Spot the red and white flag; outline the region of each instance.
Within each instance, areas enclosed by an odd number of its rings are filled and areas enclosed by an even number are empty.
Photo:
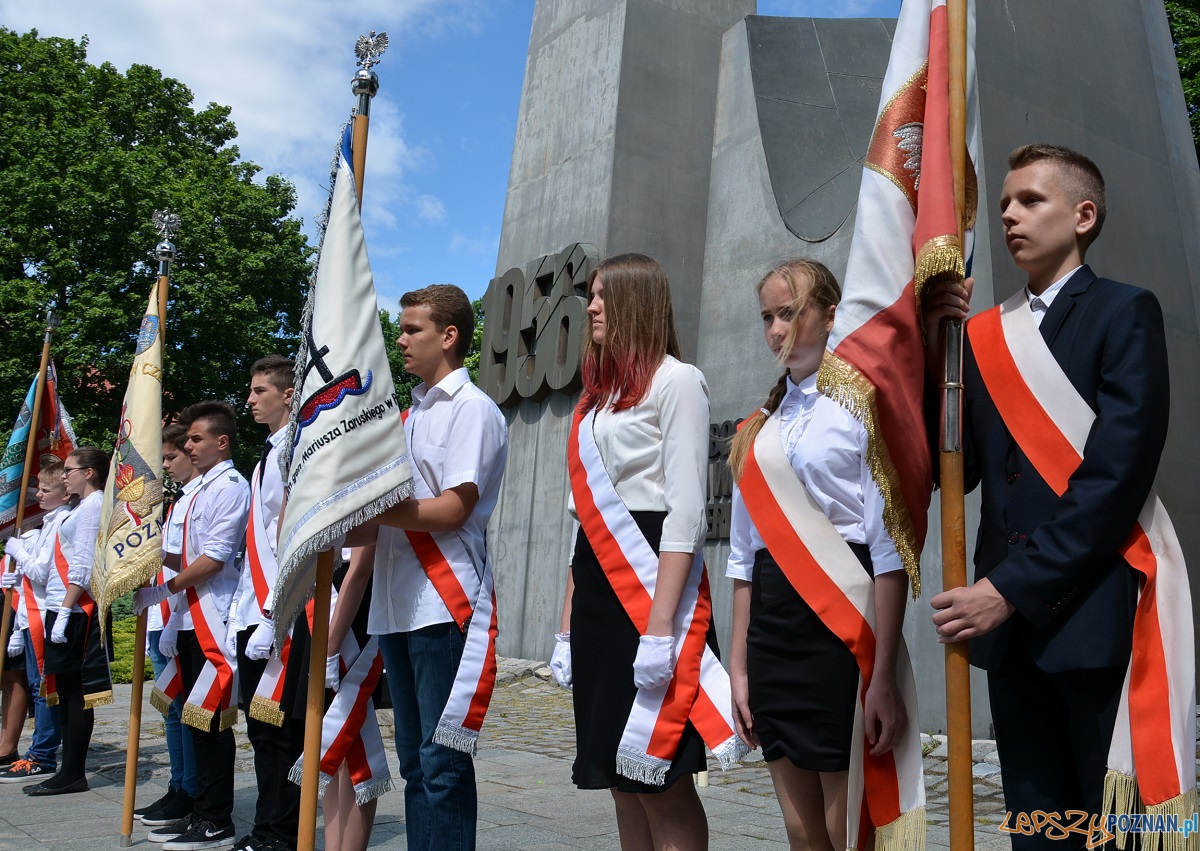
[[[886,501],[885,522],[912,581],[914,595],[920,592],[919,557],[925,536],[932,483],[930,453],[922,423],[924,416],[925,345],[919,298],[926,280],[942,272],[963,271],[963,257],[971,257],[973,212],[968,221],[967,246],[960,245],[951,165],[950,142],[947,9],[945,0],[904,0],[896,30],[873,135],[865,163],[844,289],[829,342],[830,352],[817,375],[822,392],[845,406],[866,425],[870,438],[868,463]],[[978,120],[974,90],[973,13],[968,32],[968,98],[967,141],[973,164],[978,146]],[[974,211],[975,176],[968,168],[966,210]]]

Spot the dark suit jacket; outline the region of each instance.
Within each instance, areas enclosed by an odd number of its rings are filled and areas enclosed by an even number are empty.
[[[966,387],[964,437],[967,491],[982,483],[982,513],[975,555],[976,581],[986,576],[1018,612],[991,634],[971,641],[971,663],[995,671],[1011,642],[1022,642],[1035,663],[1046,672],[1125,666],[1129,661],[1138,576],[1119,555],[1119,548],[1131,530],[1153,484],[1167,430],[1169,402],[1166,344],[1161,309],[1155,296],[1146,290],[1098,277],[1085,265],[1062,288],[1042,321],[1040,332],[1074,387],[1097,414],[1079,466],[1060,499],[1040,477],[1009,434],[985,388],[969,342],[965,350],[964,377]]]

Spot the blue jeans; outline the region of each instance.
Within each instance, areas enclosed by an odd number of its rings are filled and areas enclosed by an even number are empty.
[[[59,720],[59,710],[57,706],[48,706],[45,699],[41,694],[41,677],[30,632],[24,629],[24,658],[28,686],[34,705],[34,728],[31,746],[24,757],[48,768],[52,772],[57,769],[57,752],[61,739],[61,732]]]
[[[197,777],[192,738],[184,733],[181,726],[181,715],[184,698],[182,694],[174,700],[164,720],[165,732],[170,765],[170,777],[169,784],[172,789],[181,790],[191,797],[195,797],[197,790]],[[155,677],[159,676],[170,660],[159,651],[158,642],[161,631],[156,630],[148,632],[148,649]]]
[[[433,742],[433,736],[451,690],[464,647],[464,635],[453,622],[434,625],[406,633],[394,633],[378,636],[393,704],[397,758],[405,785],[405,822],[409,851],[452,849],[474,850],[476,841],[477,799],[473,761],[469,755]]]

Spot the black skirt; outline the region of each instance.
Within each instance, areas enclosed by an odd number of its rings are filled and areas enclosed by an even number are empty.
[[[46,615],[44,658],[44,675],[81,672],[86,707],[112,702],[112,688],[109,664],[111,660],[111,648],[106,648],[101,639],[95,612],[89,617],[83,613],[75,612],[71,615],[66,632],[67,642],[60,644],[53,643],[50,638],[57,615],[56,609],[50,609]],[[112,618],[110,610],[106,623],[106,635],[112,636]]]
[[[15,656],[7,656],[7,649],[9,638],[17,629],[16,623],[18,614],[10,609],[9,628],[0,638],[4,643],[4,649],[1,667],[2,671],[15,671],[23,674],[25,670],[24,650]],[[0,597],[0,601],[7,601],[10,597]]]
[[[615,788],[629,793],[654,793],[664,791],[680,778],[708,768],[703,739],[688,721],[663,786],[650,785],[618,775],[616,768],[617,749],[638,691],[633,682],[633,667],[640,636],[605,575],[585,535],[580,530],[572,563],[574,583],[571,620],[571,645],[577,752],[571,779],[581,789]],[[657,554],[665,512],[632,512],[633,517],[652,548]],[[717,653],[715,629],[711,623],[707,636],[707,644]]]
[[[853,720],[859,680],[858,664],[849,648],[829,629],[793,587],[769,552],[760,549],[755,555],[747,644],[747,668],[750,708],[766,761],[786,757],[800,769],[822,772],[845,771],[849,766]],[[869,549],[865,544],[849,544],[870,575],[871,571]]]

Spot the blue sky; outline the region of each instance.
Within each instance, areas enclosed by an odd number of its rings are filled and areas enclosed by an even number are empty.
[[[339,126],[355,102],[348,84],[355,69],[353,49],[355,37],[372,29],[388,31],[390,46],[377,70],[382,84],[373,105],[364,198],[364,225],[381,305],[395,311],[400,293],[432,283],[455,283],[477,298],[493,277],[534,4],[533,0],[366,0],[354,4],[312,0],[257,4],[251,0],[57,0],[35,3],[24,0],[0,0],[0,22],[10,29],[78,39],[87,33],[91,62],[110,62],[123,71],[136,62],[152,65],[189,86],[199,107],[211,101],[231,106],[242,157],[293,181],[300,195],[296,215],[304,218],[308,232],[325,199],[324,185]],[[896,17],[900,0],[759,0],[759,15]]]

